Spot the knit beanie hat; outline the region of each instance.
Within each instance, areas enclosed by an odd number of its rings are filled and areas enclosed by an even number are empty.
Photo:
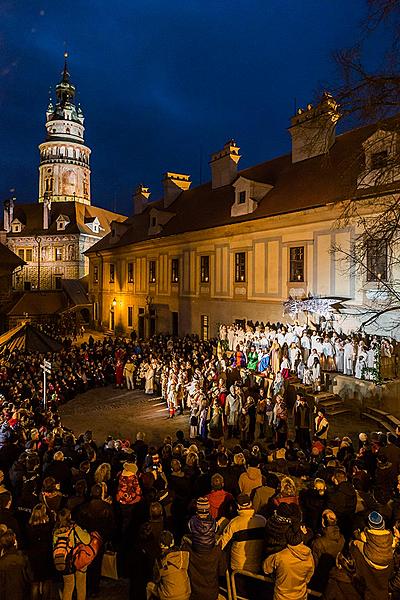
[[[276,512],[278,517],[284,520],[290,521],[292,523],[301,523],[301,513],[300,509],[297,504],[292,503],[280,502]]]
[[[210,506],[208,499],[205,497],[199,497],[197,501],[196,506],[196,510],[199,515],[207,515],[209,514]]]
[[[369,514],[368,519],[368,525],[370,529],[374,529],[381,530],[385,528],[385,523],[383,518],[381,514],[376,511],[373,511]]]
[[[286,540],[288,545],[292,546],[296,546],[303,542],[303,534],[298,523],[295,524],[291,524],[293,525],[287,529],[286,534]]]
[[[246,494],[239,494],[237,498],[237,503],[239,508],[242,509],[251,509],[252,507],[252,503],[250,497]]]
[[[174,546],[174,539],[172,533],[167,530],[163,530],[160,535],[159,541],[161,549],[166,550]]]

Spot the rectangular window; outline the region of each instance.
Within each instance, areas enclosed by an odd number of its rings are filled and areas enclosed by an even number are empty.
[[[200,257],[200,279],[201,283],[209,283],[209,257],[210,256],[206,255]]]
[[[372,153],[371,158],[371,169],[381,169],[387,167],[388,161],[388,152],[387,150],[383,150],[383,151]]]
[[[244,204],[246,201],[246,191],[241,191],[240,193],[239,191],[238,204]]]
[[[23,260],[25,260],[25,253],[24,249],[19,249],[18,252],[18,256]]]
[[[27,262],[31,262],[33,259],[33,253],[32,249],[27,248],[25,252],[25,259]]]
[[[98,283],[99,281],[99,267],[96,265],[95,264],[93,271],[93,281],[94,283]]]
[[[237,252],[239,253],[235,253],[235,282],[237,283],[246,281],[246,253],[244,252]]]
[[[97,301],[93,303],[93,317],[96,322],[98,320],[99,312],[99,304]]]
[[[110,283],[114,283],[115,281],[115,265],[112,263],[110,263],[109,280]]]
[[[371,239],[367,241],[366,251],[367,249],[367,281],[371,282],[383,280],[381,281],[387,281],[388,275],[388,244],[383,240],[377,240]]]
[[[208,315],[201,315],[201,337],[204,341],[209,339],[209,319]]]
[[[128,306],[127,311],[128,309],[128,327],[133,327],[133,306]]]
[[[179,281],[179,260],[178,258],[174,258],[171,262],[171,282],[174,283],[178,283]]]
[[[55,277],[55,289],[59,290],[62,289],[62,276],[58,275],[56,276]]]
[[[127,266],[127,279],[128,283],[133,283],[134,281],[134,266],[133,262],[129,262]]]
[[[155,283],[156,281],[156,261],[152,260],[150,261],[149,262],[149,283]]]
[[[290,248],[290,282],[304,282],[304,245],[299,247],[294,247]]]
[[[55,250],[55,260],[57,261],[61,261],[62,259],[62,247],[56,247]]]

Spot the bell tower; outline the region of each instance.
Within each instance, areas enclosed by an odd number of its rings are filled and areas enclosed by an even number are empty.
[[[80,106],[75,105],[76,88],[70,80],[67,63],[68,53],[64,54],[65,61],[61,80],[56,87],[56,102],[54,107],[51,98],[46,113],[46,128],[47,132],[46,141],[39,145],[40,154],[39,177],[39,202],[44,202],[45,198],[53,202],[74,201],[90,205],[90,169],[89,162],[91,150],[84,143],[84,117]]]

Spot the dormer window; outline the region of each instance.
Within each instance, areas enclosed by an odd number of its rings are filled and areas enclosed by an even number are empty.
[[[264,196],[272,189],[271,185],[254,181],[241,176],[232,184],[235,189],[235,200],[231,208],[231,216],[234,217],[241,216],[253,213]]]
[[[13,233],[20,233],[22,230],[22,223],[17,219],[16,219],[12,222],[11,227],[12,234]]]
[[[69,223],[70,223],[70,220],[68,216],[64,215],[59,215],[56,221],[57,227],[57,231],[64,231]]]
[[[245,204],[246,200],[246,191],[240,191],[238,194],[238,204]]]
[[[157,223],[157,219],[156,216],[153,216],[151,219],[151,227],[155,227]]]
[[[376,152],[371,154],[371,168],[372,170],[381,169],[387,167],[388,163],[388,151],[387,149],[382,151]]]
[[[61,231],[65,230],[65,225],[66,225],[65,221],[58,221],[57,224],[57,231]]]

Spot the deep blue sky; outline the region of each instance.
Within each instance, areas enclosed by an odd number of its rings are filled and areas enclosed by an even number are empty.
[[[59,80],[63,64],[64,42],[70,54],[69,67],[86,119],[86,141],[92,149],[92,202],[112,209],[115,196],[117,210],[130,214],[132,189],[140,182],[150,185],[153,200],[160,194],[162,173],[168,170],[190,173],[195,184],[199,182],[201,161],[203,181],[209,178],[209,154],[221,148],[226,140],[233,137],[241,147],[241,168],[290,151],[287,129],[296,98],[298,107],[306,105],[320,88],[328,87],[337,75],[331,56],[333,50],[351,45],[357,38],[360,20],[365,16],[365,0],[125,0],[72,0],[68,1],[0,0],[0,140],[1,146],[0,199],[7,197],[10,188],[16,188],[17,202],[37,201],[38,157],[37,145],[44,139],[44,121],[49,89]]]

